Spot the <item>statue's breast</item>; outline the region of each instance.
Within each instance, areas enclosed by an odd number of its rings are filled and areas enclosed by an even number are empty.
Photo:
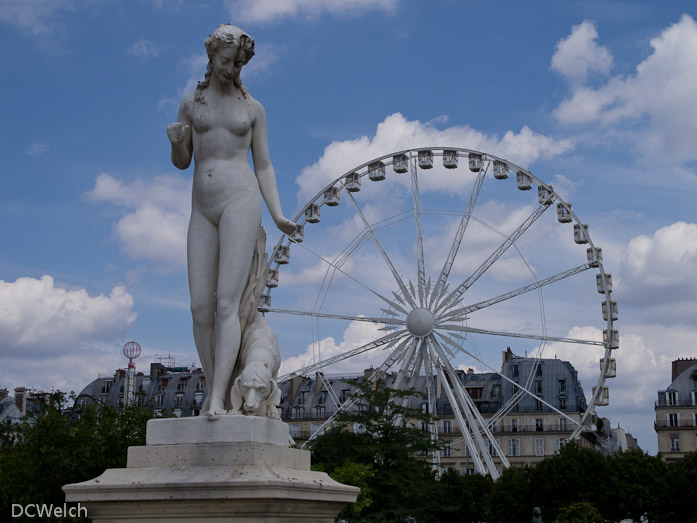
[[[225,103],[216,103],[198,104],[194,111],[193,123],[196,133],[204,133],[213,129],[224,129],[235,135],[242,136],[246,135],[251,128],[251,120],[245,106],[244,100],[233,99]]]

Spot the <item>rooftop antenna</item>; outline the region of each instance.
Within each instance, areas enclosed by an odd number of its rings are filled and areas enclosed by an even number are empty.
[[[134,360],[141,355],[141,348],[140,344],[134,341],[128,341],[123,348],[123,353],[125,357],[129,359],[128,367],[126,377],[126,384],[125,405],[131,405],[135,403],[135,391],[136,381]]]

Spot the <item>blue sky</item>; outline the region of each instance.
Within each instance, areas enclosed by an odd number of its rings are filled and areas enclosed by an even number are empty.
[[[145,348],[138,366],[145,367],[155,354],[173,353],[181,364],[195,361],[184,260],[192,169],[180,172],[170,164],[166,125],[175,120],[180,99],[202,79],[206,61],[202,40],[221,22],[242,26],[256,41],[256,55],[242,73],[243,82],[267,110],[269,142],[285,213],[292,217],[319,190],[353,166],[403,148],[445,145],[482,150],[523,165],[569,200],[605,254],[605,269],[613,274],[620,315],[621,350],[617,352],[618,377],[610,383],[611,405],[598,411],[638,436],[641,447],[656,452],[652,420],[655,392],[670,385],[670,360],[695,355],[697,295],[697,147],[697,10],[692,2],[483,2],[372,0],[204,1],[193,3],[180,1],[8,0],[0,4],[0,59],[2,107],[0,205],[0,385],[79,390],[93,378],[125,364],[120,347],[133,338]],[[597,333],[600,299],[590,278],[546,296],[547,323],[559,333]],[[296,251],[273,296],[277,303],[298,308],[316,298],[323,270],[317,259]],[[573,245],[550,222],[521,246],[533,267],[545,275],[545,260],[571,258]],[[482,218],[502,231],[521,220],[528,201],[493,187],[482,195]],[[274,318],[287,368],[312,359],[312,333],[304,337],[305,324]],[[463,203],[472,185],[441,170],[424,187],[424,197],[442,209]],[[326,355],[349,349],[376,334],[363,324],[330,325],[317,337]],[[395,209],[407,186],[388,180],[371,192],[363,191],[366,213],[377,221]],[[311,227],[315,244],[335,255],[351,217],[343,201],[333,217]],[[598,358],[577,349],[551,348],[576,366],[588,394]],[[337,282],[338,303],[370,316],[380,310],[358,291]],[[527,306],[502,310],[501,330],[526,323]],[[432,224],[437,233],[426,247],[437,261],[450,221]],[[492,284],[517,281],[513,260],[493,276]],[[507,344],[520,354],[536,347],[502,341],[491,347],[493,365]],[[349,363],[338,370],[353,371],[380,360],[380,355]],[[265,215],[270,248],[280,236]],[[410,263],[407,248],[397,252],[398,265]]]

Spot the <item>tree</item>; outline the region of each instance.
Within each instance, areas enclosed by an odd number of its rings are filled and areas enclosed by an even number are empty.
[[[129,406],[120,411],[102,404],[88,406],[77,416],[65,415],[66,396],[61,391],[50,394],[41,404],[38,411],[14,426],[7,424],[0,427],[0,519],[10,520],[12,504],[42,503],[60,505],[64,503],[63,485],[87,480],[100,475],[106,468],[126,467],[127,447],[133,445],[144,445],[146,424],[153,415],[145,409]]]
[[[348,479],[345,472],[362,470],[361,480],[370,500],[359,511],[349,507],[339,517],[350,520],[405,521],[414,518],[418,521],[437,521],[437,484],[434,471],[425,457],[442,449],[442,443],[432,439],[430,433],[414,424],[434,422],[430,415],[409,407],[403,402],[416,394],[412,391],[400,391],[368,383],[358,385],[359,390],[354,398],[360,409],[355,412],[340,412],[336,418],[336,425],[312,442],[313,463],[337,478],[342,477]],[[355,432],[343,428],[348,426],[360,428]],[[363,466],[356,469],[355,464]]]

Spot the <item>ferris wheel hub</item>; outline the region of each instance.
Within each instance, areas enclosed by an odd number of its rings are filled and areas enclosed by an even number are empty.
[[[407,315],[406,322],[407,329],[414,337],[423,338],[431,334],[435,326],[435,319],[432,313],[428,310],[424,308],[415,308]]]

